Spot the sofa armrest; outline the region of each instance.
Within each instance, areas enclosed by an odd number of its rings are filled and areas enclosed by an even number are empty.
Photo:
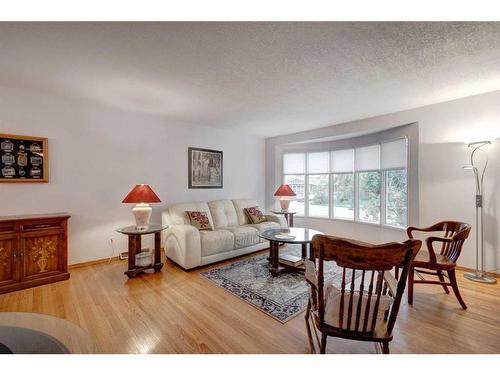
[[[201,265],[201,243],[199,230],[193,226],[189,225],[172,225],[164,231],[164,239],[163,243],[166,254],[169,258],[182,267],[188,269],[196,267]]]
[[[265,215],[267,221],[275,222],[279,224],[280,224],[281,227],[288,227],[288,225],[286,221],[283,216],[281,217],[280,217],[277,215],[267,214],[269,215]]]

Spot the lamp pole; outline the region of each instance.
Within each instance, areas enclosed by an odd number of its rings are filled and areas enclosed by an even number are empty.
[[[471,169],[474,175],[476,186],[475,202],[476,230],[476,268],[475,272],[470,272],[464,273],[464,277],[470,280],[483,283],[493,284],[497,282],[495,278],[486,275],[484,268],[484,228],[483,221],[484,217],[483,212],[483,185],[484,177],[488,162],[488,155],[481,147],[492,143],[489,141],[469,143],[468,146],[473,149],[470,156],[470,166],[463,167],[466,169]],[[478,151],[484,154],[485,158],[485,162],[481,171],[481,173],[474,162],[475,160],[475,156]]]

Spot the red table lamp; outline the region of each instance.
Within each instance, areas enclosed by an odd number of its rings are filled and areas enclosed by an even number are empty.
[[[149,222],[151,216],[152,210],[151,206],[147,203],[152,203],[161,202],[160,198],[154,192],[149,185],[141,184],[135,186],[127,195],[123,200],[122,203],[136,203],[136,205],[133,209],[133,213],[135,217],[136,223],[136,228],[139,230],[144,230],[148,228]]]
[[[288,211],[289,205],[291,199],[296,196],[295,192],[292,190],[290,186],[286,184],[282,184],[276,191],[274,194],[278,199],[280,203],[281,207],[281,211],[284,212]]]

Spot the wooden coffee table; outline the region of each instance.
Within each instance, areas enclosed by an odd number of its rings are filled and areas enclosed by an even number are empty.
[[[291,228],[271,229],[263,232],[258,236],[270,241],[270,246],[269,269],[273,276],[277,276],[283,272],[298,272],[303,271],[303,268],[294,267],[288,264],[280,263],[279,258],[279,243],[301,244],[302,248],[301,256],[303,260],[311,257],[311,253],[310,246],[312,242],[312,237],[317,234],[323,234],[322,232],[307,228],[295,227]]]

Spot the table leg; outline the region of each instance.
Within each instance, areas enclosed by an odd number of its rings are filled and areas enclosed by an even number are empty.
[[[141,252],[142,245],[141,240],[141,235],[135,235],[136,239],[135,240],[135,255],[140,254]],[[135,260],[134,258],[134,262],[135,264]]]
[[[273,276],[277,276],[279,272],[279,243],[276,241],[270,241],[270,264],[269,269],[270,271]]]
[[[128,269],[131,270],[135,269],[135,260],[136,246],[135,241],[136,243],[135,236],[133,235],[129,235],[128,238]]]
[[[302,253],[301,255],[302,259],[306,259],[307,257],[307,243],[302,243],[301,248],[302,246]]]
[[[294,215],[292,214],[288,214],[288,220],[287,220],[289,224],[289,227],[293,227],[294,225],[293,221]]]
[[[161,263],[161,234],[162,233],[159,232],[155,233],[155,247],[154,252],[155,250],[154,257],[154,271],[156,272],[161,270],[163,266],[163,263]]]
[[[124,273],[130,278],[135,277],[137,274],[135,260],[135,255],[141,252],[141,235],[129,235],[129,239],[128,244],[129,245],[128,252],[128,270]]]

